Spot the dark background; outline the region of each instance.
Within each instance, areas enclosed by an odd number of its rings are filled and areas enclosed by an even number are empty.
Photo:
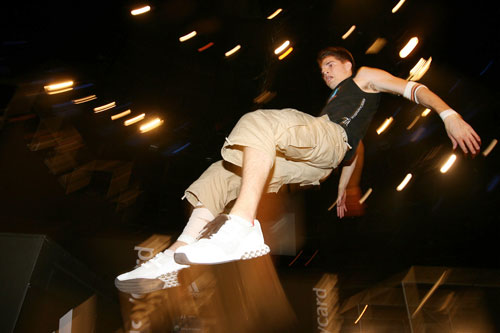
[[[2,5],[0,67],[3,126],[0,136],[0,219],[2,232],[44,233],[109,281],[135,264],[134,246],[154,233],[178,236],[189,214],[186,202],[181,200],[184,190],[209,165],[220,158],[220,148],[225,137],[242,114],[260,108],[295,108],[314,115],[319,113],[330,91],[322,81],[315,58],[320,48],[330,45],[342,45],[352,51],[358,65],[376,66],[404,78],[419,59],[432,57],[432,66],[420,82],[427,85],[463,116],[479,132],[485,149],[499,134],[498,71],[498,10],[492,2],[407,1],[395,15],[390,12],[397,1],[352,0],[328,1],[217,1],[171,0],[149,2],[153,10],[144,16],[130,16],[134,2],[84,2],[14,3]],[[499,203],[499,166],[498,147],[486,157],[480,154],[473,159],[459,152],[457,162],[446,175],[438,171],[452,146],[436,113],[420,120],[411,132],[405,128],[423,109],[397,96],[383,95],[379,111],[365,139],[365,164],[360,186],[363,192],[372,187],[364,215],[339,221],[329,207],[336,197],[337,171],[318,189],[309,189],[293,196],[304,203],[303,249],[308,256],[319,250],[310,268],[344,274],[347,282],[350,272],[361,272],[366,285],[415,265],[426,265],[498,268]],[[67,194],[58,177],[92,161],[119,161],[133,164],[125,190],[137,194],[127,207],[118,209],[117,196],[106,196],[111,180],[110,171],[95,171],[88,186]],[[55,154],[54,147],[32,151],[27,148],[46,119],[59,120],[60,128],[75,129],[83,145],[77,150],[72,167],[58,174],[51,172],[44,161]],[[139,134],[136,126],[126,127],[108,117],[116,110],[93,114],[93,108],[115,100],[117,112],[131,107],[133,114],[157,114],[165,121],[161,127],[147,134]],[[71,77],[80,89],[54,96],[43,95],[44,84]],[[285,39],[291,40],[295,51],[280,62],[272,52]],[[397,53],[413,35],[421,41],[410,56],[402,60]],[[364,52],[380,36],[388,41],[380,53],[368,55]],[[396,122],[380,136],[374,131],[390,115]],[[253,100],[266,90],[276,93],[268,103],[258,104]],[[395,188],[409,171],[414,175],[406,189],[398,193]],[[70,104],[70,100],[96,94],[99,99],[79,105]],[[15,95],[21,91],[25,102],[24,107],[11,107]],[[181,44],[178,38],[196,29],[198,36]],[[223,54],[239,43],[243,49],[228,59]],[[265,18],[280,6],[284,11],[272,21]],[[340,39],[353,23],[358,27],[348,39]],[[197,50],[211,41],[214,45],[201,53]],[[283,257],[284,267],[292,258]]]

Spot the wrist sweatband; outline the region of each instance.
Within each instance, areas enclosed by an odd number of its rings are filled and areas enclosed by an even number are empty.
[[[451,109],[446,109],[448,110],[445,110],[439,113],[439,115],[443,121],[448,117],[455,114],[459,114],[457,112]]]
[[[403,96],[411,101],[416,103],[419,104],[419,102],[417,96],[417,91],[421,88],[426,88],[426,86],[412,81],[408,81],[404,91]]]

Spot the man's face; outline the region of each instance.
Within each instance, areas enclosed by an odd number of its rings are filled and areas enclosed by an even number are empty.
[[[322,60],[321,65],[321,71],[323,79],[329,88],[333,89],[341,82],[345,79],[352,75],[352,64],[348,61],[343,62],[335,57],[333,56],[327,56]]]

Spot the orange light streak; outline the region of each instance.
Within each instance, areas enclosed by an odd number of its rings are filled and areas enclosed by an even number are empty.
[[[202,52],[209,48],[213,46],[214,44],[213,42],[209,42],[209,43],[202,47],[198,49],[198,52]]]
[[[279,56],[279,60],[282,60],[283,59],[290,54],[293,50],[293,49],[291,46],[287,51]]]

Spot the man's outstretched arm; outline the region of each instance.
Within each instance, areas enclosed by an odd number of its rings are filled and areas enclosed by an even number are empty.
[[[385,92],[402,95],[417,103],[433,110],[439,114],[443,120],[447,134],[451,141],[454,149],[459,145],[464,153],[470,152],[475,155],[479,152],[481,140],[479,136],[469,124],[463,120],[461,116],[453,110],[437,95],[425,86],[396,77],[385,71],[376,68],[362,67],[358,72],[355,79],[359,81],[363,87],[374,92]]]
[[[343,218],[347,210],[346,203],[346,189],[350,179],[356,166],[357,161],[358,157],[359,149],[358,149],[353,160],[350,164],[343,166],[342,169],[339,181],[338,189],[337,206],[337,215],[339,218]]]

